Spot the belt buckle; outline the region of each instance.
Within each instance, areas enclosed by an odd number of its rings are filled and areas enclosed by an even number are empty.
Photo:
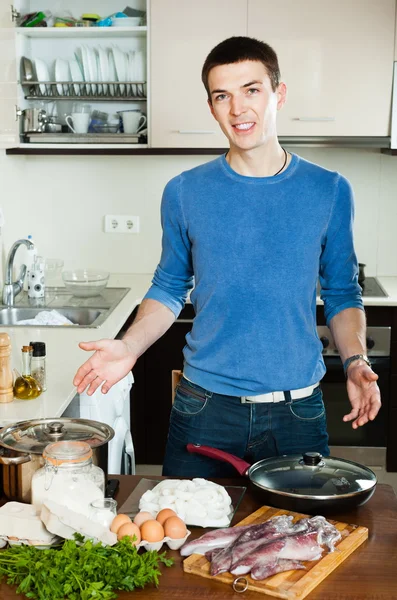
[[[273,403],[277,403],[285,400],[284,393],[283,391],[279,391],[275,392],[272,392],[273,399]]]

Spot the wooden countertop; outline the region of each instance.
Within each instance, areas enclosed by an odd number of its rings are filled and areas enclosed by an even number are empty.
[[[369,527],[369,539],[319,585],[307,598],[313,600],[397,600],[397,499],[392,486],[379,484],[372,498],[363,506],[351,511],[328,516],[340,521]],[[119,594],[120,600],[197,600],[221,600],[237,595],[230,587],[223,583],[184,573],[179,551],[170,551],[166,553],[174,558],[175,564],[172,568],[161,567],[163,574],[158,588],[151,586],[132,592],[123,592]],[[259,508],[261,504],[252,496],[248,488],[231,524],[235,524]],[[120,487],[115,497],[120,507],[142,477],[140,476],[117,476],[120,480]],[[24,600],[24,596],[16,595],[15,590],[2,583],[0,587],[0,600]],[[215,480],[223,485],[247,485],[248,481],[243,478]],[[267,595],[249,591],[242,595],[248,600],[257,600],[275,598]],[[201,528],[191,527],[192,534],[190,539],[198,537],[205,531]],[[149,477],[154,480],[160,477]]]

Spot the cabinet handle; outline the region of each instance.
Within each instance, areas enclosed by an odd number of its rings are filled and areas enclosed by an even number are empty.
[[[215,130],[178,130],[177,133],[182,134],[203,134],[207,135],[208,134],[212,134],[216,133]]]
[[[295,120],[307,122],[322,122],[327,121],[331,122],[336,120],[336,118],[334,117],[297,117],[292,119]]]

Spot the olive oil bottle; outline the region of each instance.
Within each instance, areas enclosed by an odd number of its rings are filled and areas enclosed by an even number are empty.
[[[28,400],[36,398],[41,394],[42,388],[36,379],[31,376],[31,370],[32,346],[22,346],[22,375],[20,375],[16,378],[13,389],[15,397],[19,399]]]

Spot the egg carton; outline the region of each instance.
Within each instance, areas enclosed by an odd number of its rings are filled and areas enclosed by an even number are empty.
[[[146,550],[152,550],[159,551],[162,547],[165,542],[171,550],[177,550],[184,544],[191,533],[188,529],[186,534],[183,538],[177,539],[173,539],[169,537],[165,537],[161,540],[157,542],[150,542],[143,540],[137,545],[138,549],[142,547]]]
[[[23,544],[41,547],[48,547],[59,542],[59,538],[47,530],[37,513],[37,509],[34,505],[15,502],[8,502],[0,508],[0,530],[1,546],[4,546],[6,542],[10,545],[19,545]]]

